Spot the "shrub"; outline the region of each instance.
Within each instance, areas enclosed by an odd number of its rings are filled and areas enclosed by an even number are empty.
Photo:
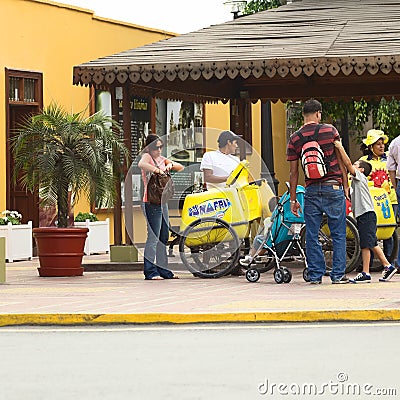
[[[98,221],[98,217],[94,214],[90,212],[84,212],[86,213],[79,212],[75,218],[75,222],[85,222],[86,220],[90,220],[88,221],[93,222]]]

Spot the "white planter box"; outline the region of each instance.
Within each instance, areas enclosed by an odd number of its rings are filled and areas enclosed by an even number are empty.
[[[13,225],[10,223],[7,225],[0,225],[0,237],[6,237],[6,259],[9,263],[19,259],[31,259],[33,255],[32,252],[32,221],[29,221],[28,224]]]
[[[89,255],[95,253],[109,252],[110,243],[109,234],[109,217],[104,221],[100,221],[90,222],[88,219],[84,222],[74,222],[74,226],[82,228],[89,228],[88,236],[85,243],[84,254]]]

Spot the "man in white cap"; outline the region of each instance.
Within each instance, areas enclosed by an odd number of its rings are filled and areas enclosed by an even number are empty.
[[[203,157],[200,168],[204,175],[204,180],[207,185],[207,189],[218,187],[225,187],[225,182],[230,174],[240,162],[239,158],[235,154],[238,147],[238,142],[239,137],[231,131],[227,130],[221,132],[218,138],[218,150],[206,152]]]
[[[240,162],[240,160],[235,154],[238,147],[238,142],[239,137],[231,131],[227,130],[221,132],[217,140],[218,144],[218,150],[206,152],[203,156],[200,168],[204,175],[204,180],[206,183],[208,189],[225,187],[226,180]],[[244,272],[239,263],[230,274],[239,276],[244,275]]]

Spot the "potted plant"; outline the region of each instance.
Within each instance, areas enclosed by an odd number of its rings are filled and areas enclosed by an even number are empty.
[[[5,259],[12,263],[15,259],[32,259],[32,221],[30,221],[26,224],[21,224],[22,216],[18,211],[15,211],[6,210],[1,213],[0,220],[0,237],[5,237]]]
[[[76,216],[74,220],[74,226],[80,227],[84,227],[88,228],[88,235],[85,243],[84,252],[87,256],[94,253],[109,252],[110,245],[109,234],[109,218],[103,221],[99,221],[97,215],[91,212],[79,212]]]
[[[91,204],[95,202],[98,207],[108,207],[112,205],[116,195],[116,174],[113,168],[120,165],[120,153],[127,160],[129,151],[112,128],[119,125],[104,113],[97,113],[87,117],[83,111],[78,113],[68,113],[59,105],[52,103],[39,114],[26,118],[21,125],[12,144],[14,159],[14,179],[19,178],[22,185],[29,191],[39,190],[40,201],[44,205],[55,205],[57,210],[57,227],[34,228],[33,232],[37,245],[40,265],[39,276],[74,276],[83,274],[82,261],[83,251],[88,228],[68,227],[69,210],[83,194]]]

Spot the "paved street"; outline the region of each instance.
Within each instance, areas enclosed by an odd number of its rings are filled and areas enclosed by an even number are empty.
[[[79,398],[87,400],[163,399],[192,400],[228,400],[275,399],[300,399],[321,398],[339,399],[398,398],[400,391],[397,376],[397,369],[400,352],[398,347],[392,346],[389,353],[382,350],[382,343],[390,343],[399,331],[399,323],[321,323],[295,324],[221,324],[121,326],[109,327],[16,327],[0,328],[0,358],[2,398],[9,400],[18,400],[26,398],[30,400]]]

